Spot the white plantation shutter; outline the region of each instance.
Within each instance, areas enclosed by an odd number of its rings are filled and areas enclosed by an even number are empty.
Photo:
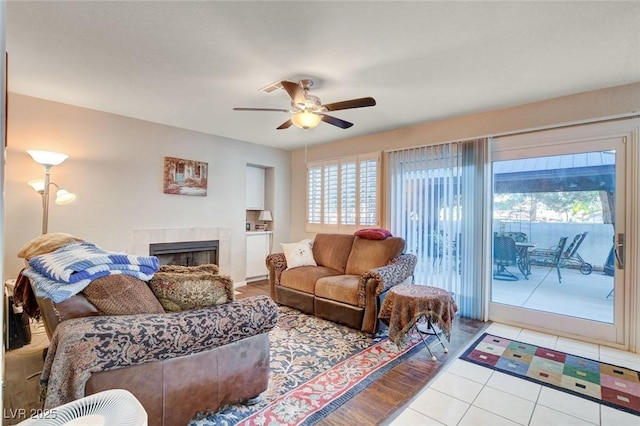
[[[356,161],[351,161],[347,162],[343,161],[341,164],[341,212],[340,225],[356,225],[357,199],[357,165]]]
[[[307,195],[308,209],[307,222],[310,224],[315,224],[320,225],[322,216],[321,204],[322,196],[322,167],[310,167],[308,170],[308,186]]]
[[[360,190],[359,204],[360,208],[359,225],[366,226],[377,226],[378,224],[378,163],[378,158],[364,160],[360,162],[360,182],[359,186]]]
[[[315,162],[309,163],[307,167],[307,232],[333,232],[346,233],[353,232],[361,227],[377,226],[379,222],[379,166],[380,162],[378,152],[364,155],[345,157],[340,159]]]
[[[323,196],[323,212],[324,210],[323,221],[325,224],[336,225],[338,224],[338,199],[339,195],[338,178],[338,164],[324,166]]]

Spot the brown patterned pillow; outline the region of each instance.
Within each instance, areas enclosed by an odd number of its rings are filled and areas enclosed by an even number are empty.
[[[121,315],[151,313],[165,313],[165,311],[160,303],[148,286],[146,282],[134,277],[128,275],[120,274],[101,277],[91,282],[83,291],[86,298],[102,313],[108,315]]]
[[[195,309],[226,303],[235,300],[233,281],[229,276],[213,274],[196,270],[192,272],[185,271],[177,272],[164,272],[160,270],[149,282],[149,286],[166,311],[173,312]]]

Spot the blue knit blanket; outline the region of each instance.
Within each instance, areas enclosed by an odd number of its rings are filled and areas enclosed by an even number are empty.
[[[126,274],[148,282],[158,270],[159,264],[156,256],[139,256],[105,251],[91,243],[83,242],[64,245],[53,252],[33,257],[29,262],[29,267],[22,273],[32,279],[38,297],[49,298],[58,303],[80,292],[92,281],[103,276],[119,274]]]

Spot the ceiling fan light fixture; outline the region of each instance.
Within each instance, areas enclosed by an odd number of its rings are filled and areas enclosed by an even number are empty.
[[[296,127],[303,129],[312,129],[318,126],[322,120],[322,116],[308,111],[303,111],[295,113],[291,116],[291,120]]]

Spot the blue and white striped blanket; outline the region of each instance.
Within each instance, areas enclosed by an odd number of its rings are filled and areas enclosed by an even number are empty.
[[[58,303],[80,292],[92,281],[98,278],[109,275],[122,274],[130,275],[145,281],[151,279],[159,267],[158,259],[154,256],[138,256],[104,251],[91,243],[84,242],[65,245],[53,252],[33,257],[29,262],[29,267],[22,273],[32,279],[38,297],[49,298]]]

